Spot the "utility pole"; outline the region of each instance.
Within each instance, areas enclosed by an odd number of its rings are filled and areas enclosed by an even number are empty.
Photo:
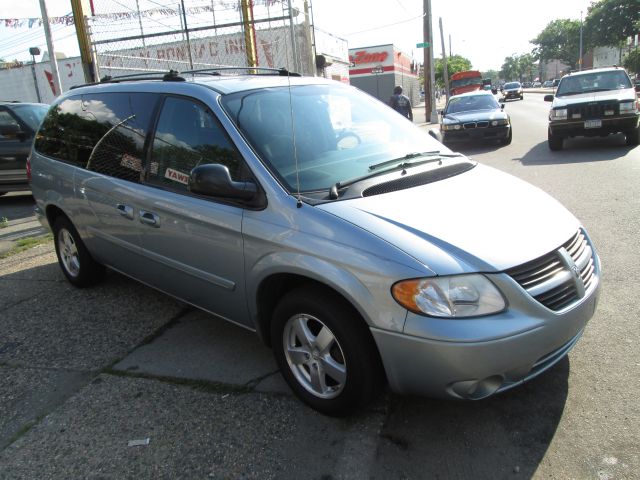
[[[424,75],[425,97],[425,122],[437,123],[438,119],[435,109],[434,86],[434,81],[435,77],[433,65],[433,47],[431,25],[431,0],[423,0],[424,16],[423,16],[424,54],[424,64],[425,68]]]
[[[56,96],[60,95],[62,91],[61,85],[54,48],[45,1],[46,0],[40,0],[41,12],[49,56],[49,60],[51,65],[54,94]]]
[[[446,53],[444,39],[442,22],[442,18],[440,16],[439,21],[439,25],[441,38],[442,50],[443,72],[445,87],[446,94],[445,99],[448,100],[449,92],[449,86],[448,69]]]
[[[82,0],[71,0],[72,9],[78,42],[85,81],[89,83],[95,82],[97,79],[96,65],[91,50],[91,44],[87,30],[86,19]]]

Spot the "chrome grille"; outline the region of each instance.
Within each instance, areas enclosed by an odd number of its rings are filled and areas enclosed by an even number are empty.
[[[581,229],[574,236],[557,250],[525,264],[511,269],[506,272],[534,298],[551,310],[557,311],[569,306],[583,297],[596,281],[594,253]]]

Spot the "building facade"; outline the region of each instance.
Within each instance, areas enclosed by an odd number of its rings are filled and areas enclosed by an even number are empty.
[[[406,54],[391,44],[349,49],[350,70],[349,70],[350,84],[387,103],[393,92],[394,87],[398,85],[403,86],[403,93],[409,97],[413,105],[418,104],[420,97],[420,90],[417,64]]]

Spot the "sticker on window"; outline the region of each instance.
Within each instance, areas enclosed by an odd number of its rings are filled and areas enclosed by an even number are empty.
[[[179,171],[167,167],[164,177],[170,180],[184,184],[188,186],[189,175]]]
[[[120,165],[126,168],[139,172],[142,170],[142,164],[141,159],[125,153],[122,156],[121,160]]]

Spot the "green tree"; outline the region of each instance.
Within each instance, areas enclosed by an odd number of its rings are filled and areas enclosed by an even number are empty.
[[[516,55],[511,55],[513,56],[506,57],[500,71],[500,76],[507,81],[519,79],[519,75],[518,58]]]
[[[500,77],[500,72],[496,70],[489,70],[485,72],[482,72],[482,75],[483,79],[491,79],[493,85],[497,84]]]
[[[449,77],[455,73],[463,71],[472,70],[472,65],[470,60],[458,55],[454,55],[447,58],[447,68]],[[440,88],[444,88],[443,63],[442,58],[435,59],[435,79],[436,85]]]
[[[586,33],[586,43],[590,46],[618,46],[628,37],[637,33],[640,20],[640,0],[600,0],[591,4],[588,8],[584,24],[584,30]]]
[[[549,23],[538,36],[530,42],[536,46],[533,52],[533,58],[541,61],[548,60],[557,59],[573,68],[577,68],[579,57],[580,21],[568,19],[557,19]],[[631,0],[635,2],[639,0]]]
[[[640,50],[637,48],[630,52],[625,58],[623,62],[623,67],[629,71],[629,72],[633,72],[640,75]]]

